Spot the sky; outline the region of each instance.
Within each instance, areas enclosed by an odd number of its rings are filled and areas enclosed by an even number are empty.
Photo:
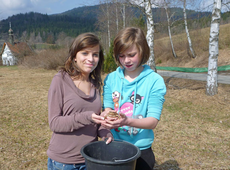
[[[44,14],[49,14],[47,15],[61,13],[74,8],[85,6],[92,6],[96,5],[100,3],[100,0],[0,0],[0,20],[6,19],[10,16],[15,15],[21,13],[32,12],[36,12]]]

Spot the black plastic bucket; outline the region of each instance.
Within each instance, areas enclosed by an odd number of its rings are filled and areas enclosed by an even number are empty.
[[[136,163],[136,159],[140,157],[141,153],[138,147],[130,143],[122,141],[112,141],[111,143],[107,144],[106,145],[104,141],[97,141],[88,144],[82,147],[81,152],[82,156],[85,158],[87,170],[135,170]]]

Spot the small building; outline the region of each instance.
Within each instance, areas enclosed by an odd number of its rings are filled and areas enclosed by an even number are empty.
[[[11,26],[10,24],[9,35],[9,42],[5,42],[3,45],[1,52],[0,51],[0,56],[2,56],[2,64],[5,65],[9,66],[10,65],[16,65],[18,61],[19,58],[28,55],[32,53],[32,52],[31,48],[26,44],[28,43],[22,42],[14,42],[14,36],[12,28],[11,30]]]

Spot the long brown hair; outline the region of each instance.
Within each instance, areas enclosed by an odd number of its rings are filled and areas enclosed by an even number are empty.
[[[119,55],[129,48],[133,45],[136,45],[140,53],[141,60],[140,65],[141,65],[147,62],[149,58],[150,54],[150,50],[144,33],[140,28],[132,27],[127,27],[118,32],[118,33],[114,40],[114,58],[117,63],[121,66],[121,64],[119,60]]]
[[[100,49],[99,54],[99,61],[97,67],[90,73],[89,78],[96,88],[100,90],[101,88],[102,83],[101,76],[101,71],[104,60],[103,50],[99,39],[95,34],[91,33],[83,33],[76,37],[74,41],[72,43],[70,47],[67,59],[64,66],[60,69],[62,71],[67,73],[72,77],[75,79],[77,79],[81,78],[82,75],[81,70],[79,70],[74,60],[76,58],[76,54],[80,51],[84,49],[89,47],[93,47],[97,45],[99,45]]]

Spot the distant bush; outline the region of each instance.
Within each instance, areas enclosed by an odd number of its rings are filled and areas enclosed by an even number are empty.
[[[58,45],[54,44],[41,43],[37,43],[30,46],[35,50],[52,49],[58,49],[62,48]]]
[[[54,50],[55,49],[44,50],[35,54],[31,56],[24,57],[22,61],[21,59],[20,65],[21,65],[28,68],[42,68],[50,70],[53,69],[55,70],[56,69],[60,66],[63,66],[66,60],[68,50],[63,48],[62,49]]]
[[[68,52],[67,48],[62,48],[60,49],[49,49],[43,50],[33,54],[34,55],[27,56],[21,59],[19,63],[19,65],[29,68],[42,68],[50,70],[56,70],[59,66],[63,66],[66,60],[68,53]],[[105,53],[105,58],[103,66],[103,72],[108,73],[113,71],[116,70],[117,66],[113,58],[113,47],[111,44],[110,50],[106,55]]]

